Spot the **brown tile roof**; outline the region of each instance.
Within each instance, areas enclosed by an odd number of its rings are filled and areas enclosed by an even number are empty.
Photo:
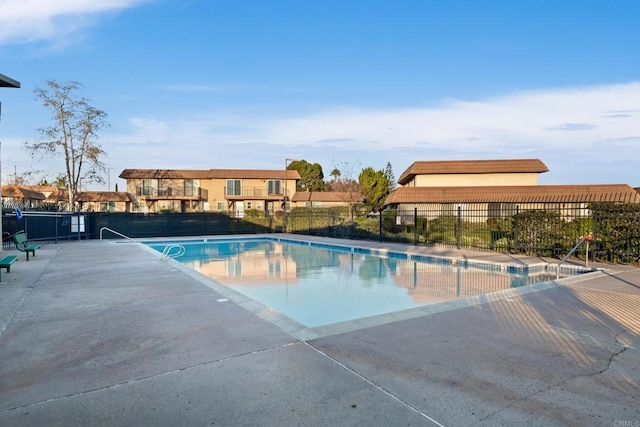
[[[443,161],[415,161],[400,177],[397,182],[402,185],[408,183],[415,175],[454,174],[476,174],[499,173],[543,173],[549,170],[545,164],[538,159],[507,159],[503,160],[465,160]]]
[[[364,200],[361,195],[351,194],[343,192],[296,192],[292,198],[292,202],[304,202],[308,201],[319,202],[361,202]]]
[[[389,205],[405,203],[480,203],[499,202],[506,203],[569,203],[592,202],[621,202],[640,203],[640,195],[627,184],[609,184],[607,185],[577,185],[501,186],[466,187],[400,187],[390,194],[385,201],[385,205]]]
[[[206,179],[209,172],[208,170],[182,170],[160,169],[125,169],[119,176],[120,178],[127,179]]]
[[[51,202],[67,202],[68,200],[68,193],[66,190],[62,189],[58,189],[57,191],[52,192],[47,196],[47,200]]]
[[[285,179],[285,170],[263,170],[241,169],[220,169],[198,170],[181,170],[159,169],[125,169],[118,177],[125,179]],[[287,170],[286,179],[301,179],[297,170]]]
[[[78,202],[134,202],[137,200],[133,194],[126,192],[110,192],[108,191],[104,192],[98,191],[93,192],[82,192],[78,194],[76,198]]]
[[[5,197],[17,199],[40,200],[45,200],[46,197],[40,192],[19,186],[15,185],[3,185],[2,188],[2,196]]]
[[[22,187],[25,188],[35,191],[45,193],[56,193],[64,190],[54,185],[26,185]]]
[[[296,179],[298,180],[302,178],[297,170],[287,170],[285,175],[285,170],[258,170],[226,169],[211,169],[207,177],[211,179],[226,179],[230,178],[239,179]]]

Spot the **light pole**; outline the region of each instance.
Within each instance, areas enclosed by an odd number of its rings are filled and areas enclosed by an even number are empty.
[[[107,191],[111,191],[110,183],[110,170],[114,168],[106,168],[107,170],[107,175],[108,173],[107,180]]]

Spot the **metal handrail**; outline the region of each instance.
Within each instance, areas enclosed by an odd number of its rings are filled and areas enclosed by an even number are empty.
[[[179,257],[185,254],[186,250],[184,246],[177,244],[170,244],[165,247],[162,253],[161,257],[161,261],[165,261],[169,259],[174,259]],[[170,253],[174,249],[178,249],[178,251],[174,253]]]
[[[586,251],[587,249],[585,260],[585,266],[588,266],[588,246],[592,239],[591,235],[585,235],[580,238],[577,243],[561,261],[557,264],[556,269],[556,281],[559,277],[559,274],[561,265],[566,262],[566,261],[582,244],[586,242],[587,244]]]
[[[107,227],[102,227],[100,230],[100,240],[104,239],[103,238],[103,232],[104,230],[109,231],[117,235],[132,241],[134,242],[138,242],[136,240],[130,237],[116,231]]]

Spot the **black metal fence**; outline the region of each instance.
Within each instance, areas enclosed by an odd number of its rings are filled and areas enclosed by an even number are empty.
[[[77,232],[72,232],[72,222],[80,230],[79,216],[68,213],[56,212],[38,212],[40,211],[17,213],[13,211],[6,210],[2,212],[2,232],[3,248],[7,248],[12,245],[12,241],[11,236],[22,231],[26,233],[30,240],[36,240],[40,242],[50,242],[54,243],[65,240],[78,239],[82,238],[83,233]]]
[[[11,234],[25,230],[29,240],[54,243],[66,240],[97,239],[105,227],[132,238],[268,233],[285,231],[293,233],[340,238],[410,243],[416,245],[433,245],[560,258],[567,254],[581,236],[590,235],[594,238],[589,248],[589,258],[595,261],[640,264],[640,205],[611,203],[567,204],[553,203],[526,207],[518,205],[443,205],[384,211],[381,215],[355,216],[346,209],[293,209],[284,219],[251,217],[235,218],[223,213],[167,213],[163,214],[24,212],[19,219],[12,210],[3,212],[3,243],[6,248],[11,245]],[[120,238],[120,235],[104,230],[102,238]],[[579,257],[585,257],[585,246],[575,253]]]
[[[152,214],[122,213],[81,213],[26,211],[18,218],[14,211],[5,210],[2,215],[3,247],[7,248],[12,245],[11,235],[21,231],[26,232],[29,240],[41,243],[56,243],[63,241],[105,238],[106,239],[118,239],[123,235],[133,238],[239,234],[252,233],[267,233],[276,230],[275,220],[266,218],[253,220],[236,218],[220,213],[174,213]],[[103,228],[114,230],[115,234]]]
[[[295,210],[288,214],[286,228],[287,232],[331,237],[408,243],[416,245],[435,245],[529,255],[561,258],[568,253],[582,236],[591,235],[594,241],[589,245],[589,259],[607,262],[636,264],[640,262],[640,204],[595,203],[585,204],[538,203],[533,207],[503,204],[476,206],[454,204],[386,211],[379,215],[371,217],[353,217],[348,212],[337,210]],[[585,257],[587,245],[575,254],[579,257]]]

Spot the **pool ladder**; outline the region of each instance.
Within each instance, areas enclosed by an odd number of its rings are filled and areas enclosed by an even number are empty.
[[[165,247],[162,253],[160,260],[162,261],[166,261],[169,259],[174,259],[183,256],[186,252],[185,247],[179,244],[170,244]]]
[[[579,238],[576,244],[569,252],[556,266],[556,279],[558,279],[560,274],[560,268],[575,251],[584,243],[586,243],[585,267],[588,267],[589,249],[589,244],[592,240],[592,236],[588,234]]]

